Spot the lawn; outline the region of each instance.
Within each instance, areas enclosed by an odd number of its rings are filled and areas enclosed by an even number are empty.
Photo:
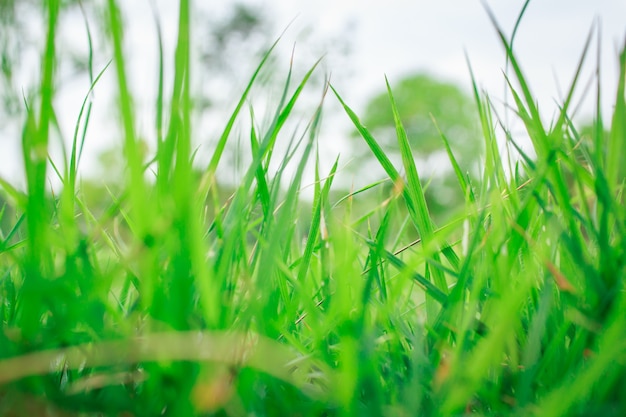
[[[569,117],[590,43],[582,46],[580,65],[555,118],[545,123],[508,39],[491,19],[508,57],[511,109],[524,126],[533,150],[527,153],[503,123],[487,95],[472,87],[485,150],[478,177],[461,170],[445,131],[440,134],[465,202],[444,225],[435,224],[391,88],[387,84],[402,161],[397,165],[331,83],[319,92],[320,103],[297,134],[289,130],[295,107],[317,70],[315,65],[299,79],[291,70],[266,123],[256,117],[250,93],[276,45],[267,51],[217,138],[210,161],[200,167],[195,158],[190,3],[180,0],[179,33],[172,67],[153,67],[159,78],[154,105],[156,152],[145,155],[126,69],[122,16],[115,0],[108,0],[105,28],[112,50],[111,64],[90,72],[93,89],[106,71],[116,73],[118,124],[123,136],[124,182],[102,190],[97,205],[82,183],[79,166],[93,102],[87,93],[69,149],[59,161],[48,156],[52,136],[57,135],[55,97],[58,57],[55,42],[62,2],[46,1],[46,17],[38,94],[24,98],[25,113],[21,140],[26,182],[24,190],[2,180],[0,255],[0,415],[5,416],[504,416],[625,416],[626,412],[626,215],[624,191],[626,176],[626,48],[618,57],[620,72],[611,121],[604,121],[599,103],[592,126],[581,129]],[[388,178],[365,188],[377,198],[362,199],[361,189],[337,198],[333,184],[340,162],[324,173],[320,167],[318,139],[325,101],[338,101]],[[245,142],[249,161],[238,183],[226,192],[218,173],[230,140]],[[51,176],[63,184],[53,193],[48,184]],[[313,185],[302,181],[308,169],[315,173]],[[313,201],[301,195],[306,187],[312,188]],[[245,119],[247,132],[234,128]],[[516,159],[507,158],[506,148],[514,151]]]

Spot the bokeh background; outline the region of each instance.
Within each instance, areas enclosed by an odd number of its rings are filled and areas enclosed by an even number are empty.
[[[509,100],[503,75],[507,71],[505,54],[486,9],[490,10],[505,34],[510,36],[525,1],[461,0],[421,1],[325,0],[315,1],[277,0],[249,1],[195,2],[193,48],[196,60],[193,75],[196,107],[195,134],[199,165],[211,155],[211,147],[264,51],[281,35],[273,61],[252,98],[255,111],[260,114],[278,99],[293,55],[294,74],[302,74],[322,57],[315,88],[309,89],[304,104],[316,105],[327,77],[349,105],[358,112],[384,145],[394,147],[385,95],[385,75],[396,95],[415,148],[423,177],[441,178],[447,171],[430,113],[434,115],[441,129],[451,138],[469,173],[480,160],[480,144],[473,141],[474,120],[469,61],[478,87],[488,93],[512,133],[523,131],[506,104]],[[538,0],[528,3],[513,45],[546,121],[552,117],[573,76],[589,35],[592,39],[576,99],[582,103],[573,116],[583,126],[594,114],[596,68],[604,91],[615,91],[618,46],[624,41],[626,2],[614,0],[583,1]],[[0,1],[2,65],[0,124],[0,176],[18,186],[24,182],[19,153],[26,100],[37,84],[44,26],[40,2],[27,0],[4,0]],[[58,129],[51,151],[53,158],[61,158],[64,143],[71,143],[80,107],[90,84],[87,22],[92,36],[93,72],[98,74],[112,57],[111,48],[100,30],[106,2],[97,0],[67,1],[70,5],[64,9],[58,45],[62,58],[58,69],[56,98]],[[136,0],[121,3],[127,26],[125,37],[131,85],[141,122],[138,128],[148,154],[153,142],[154,104],[158,73],[157,21],[160,28],[166,57],[173,56],[177,22],[176,2]],[[104,72],[92,95],[94,107],[83,154],[81,173],[92,180],[123,178],[119,148],[121,141],[115,105],[113,68]],[[323,162],[330,166],[339,152],[341,156],[342,187],[354,189],[383,175],[368,159],[368,153],[333,96],[326,98],[325,121],[319,139]],[[246,164],[234,141],[223,177],[224,181],[237,181],[238,168]],[[607,93],[600,96],[605,114],[609,114],[613,97]],[[312,113],[304,105],[301,110],[303,125]],[[165,82],[168,87],[171,62],[165,61]],[[245,137],[245,123],[238,132]]]

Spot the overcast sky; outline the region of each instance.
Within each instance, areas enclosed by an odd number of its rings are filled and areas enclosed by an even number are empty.
[[[279,11],[284,22],[297,15],[299,20],[308,23],[322,34],[339,32],[352,27],[355,84],[365,87],[360,90],[366,94],[380,87],[385,73],[392,79],[417,70],[425,70],[468,86],[470,81],[464,53],[468,55],[479,84],[493,94],[502,96],[503,86],[504,53],[484,6],[479,0],[338,0],[319,0],[315,2],[298,0],[269,0],[264,3]],[[556,77],[562,85],[570,82],[593,21],[598,21],[603,39],[603,73],[608,88],[613,85],[617,74],[616,50],[623,44],[626,33],[626,2],[619,0],[535,0],[530,3],[517,35],[515,50],[539,100],[549,106],[558,93]],[[524,1],[516,0],[484,1],[493,12],[505,33],[510,34]],[[350,91],[355,88],[348,83],[345,88]],[[588,64],[592,64],[596,57],[591,56]],[[589,65],[587,75],[594,68]],[[342,71],[334,67],[333,72]]]
[[[469,92],[470,79],[465,57],[467,53],[479,85],[496,100],[504,98],[504,53],[484,6],[479,0],[315,0],[249,0],[263,7],[272,19],[278,33],[293,20],[280,47],[289,51],[297,40],[296,58],[313,60],[315,54],[325,53],[324,70],[332,73],[334,84],[347,102],[357,110],[363,110],[367,99],[384,87],[384,74],[388,76],[392,85],[404,75],[418,71],[425,71],[441,78],[455,82]],[[570,82],[592,24],[597,23],[601,32],[603,100],[606,115],[611,106],[617,76],[617,50],[623,45],[626,32],[626,0],[535,0],[530,3],[516,38],[515,49],[545,118],[549,119],[555,110],[560,88],[565,88]],[[149,13],[148,0],[122,2],[129,13],[127,33],[128,50],[132,52],[131,74],[141,95],[141,84],[153,90],[156,74],[145,73],[155,59],[153,22]],[[57,103],[65,134],[71,133],[86,87],[84,80],[64,90]],[[506,35],[510,33],[524,2],[519,0],[486,1]],[[0,176],[14,180],[21,176],[16,154],[19,147],[19,137],[3,138],[3,149],[0,153]],[[157,0],[167,44],[173,45],[176,26],[175,1]],[[105,146],[102,126],[92,126],[88,148],[92,154]],[[594,71],[597,34],[591,54],[585,67],[583,81],[587,81]],[[591,115],[593,98],[589,97],[580,114]],[[223,1],[207,7],[227,9],[233,2]],[[339,137],[345,133],[339,129],[326,129],[327,133]],[[76,24],[76,39],[81,38],[82,25]],[[346,45],[351,48],[347,59],[344,55],[343,49]],[[335,151],[345,151],[335,140]],[[139,68],[133,72],[133,64]]]

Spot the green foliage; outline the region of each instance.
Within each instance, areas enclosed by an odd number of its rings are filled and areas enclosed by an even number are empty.
[[[388,82],[385,105],[392,116],[401,168],[336,91],[332,90],[388,178],[335,200],[332,191],[339,161],[326,173],[320,171],[317,142],[327,88],[302,130],[285,131],[296,104],[310,85],[317,63],[299,80],[290,71],[266,125],[260,125],[252,108],[247,119],[250,163],[230,196],[218,188],[218,167],[261,71],[274,49],[266,52],[220,135],[210,163],[198,173],[194,168],[189,32],[192,12],[189,1],[181,0],[176,51],[172,68],[161,66],[156,103],[158,145],[155,156],[144,153],[127,78],[122,19],[116,0],[107,0],[107,31],[115,59],[107,71],[116,71],[125,170],[122,183],[110,187],[108,196],[93,196],[78,178],[81,148],[88,136],[77,128],[66,160],[52,161],[47,152],[54,126],[57,55],[55,32],[64,9],[59,2],[46,2],[46,37],[41,57],[42,71],[37,94],[27,98],[22,139],[27,184],[24,192],[0,180],[6,203],[0,210],[0,415],[238,416],[243,415],[401,416],[405,415],[618,416],[626,415],[626,317],[626,217],[623,170],[614,154],[624,147],[626,52],[622,53],[614,117],[606,135],[599,109],[584,141],[567,115],[580,67],[555,122],[544,126],[510,42],[495,23],[519,89],[510,88],[516,112],[526,127],[537,157],[523,155],[512,171],[502,161],[489,100],[473,89],[486,154],[479,178],[463,175],[454,144],[442,124],[439,136],[452,164],[464,208],[448,222],[437,228],[427,202],[400,100]],[[305,205],[300,198],[303,174],[312,161],[314,165],[313,204]],[[379,191],[380,203],[362,213],[361,196]],[[63,182],[59,194],[47,190],[47,176],[54,174]],[[84,104],[79,123],[89,124],[88,104]],[[171,92],[164,89],[165,73],[173,76]],[[287,150],[280,155],[278,142],[287,141]],[[100,75],[91,74],[91,89]]]
[[[446,134],[452,143],[452,147],[463,159],[467,163],[475,162],[480,154],[480,141],[474,107],[470,98],[456,86],[450,83],[441,81],[428,75],[419,73],[408,76],[393,84],[394,100],[411,146],[419,157],[426,157],[444,149],[440,136],[440,131]],[[364,123],[384,147],[391,150],[399,149],[389,134],[395,125],[395,117],[388,104],[387,93],[381,93],[368,102],[363,118]]]
[[[428,161],[429,165],[441,167],[447,152],[449,159],[451,152],[456,165],[454,170],[426,170],[422,176],[427,181],[424,188],[425,200],[436,222],[447,221],[455,214],[453,209],[463,203],[463,194],[458,193],[458,186],[455,177],[469,175],[475,178],[483,144],[478,126],[479,122],[471,99],[456,85],[441,81],[429,75],[417,73],[406,77],[393,85],[393,97],[395,112],[388,104],[389,98],[387,92],[383,92],[373,98],[368,102],[363,119],[363,123],[379,145],[389,156],[391,160],[405,157],[407,149],[401,147],[395,136],[397,122],[400,122],[405,132],[406,142],[413,153],[412,157],[421,162]],[[350,165],[352,171],[361,175],[363,163],[371,159],[363,147],[354,147],[355,151],[351,158],[356,158],[356,163]]]

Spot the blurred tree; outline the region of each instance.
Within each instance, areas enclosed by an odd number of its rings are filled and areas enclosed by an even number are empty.
[[[41,25],[45,20],[45,2],[34,0],[0,0],[0,131],[19,120],[25,109],[24,98],[33,93],[30,83],[33,77],[38,77],[37,66],[32,65],[31,59],[41,53],[43,34],[41,30],[45,27]],[[68,64],[64,69],[64,80],[72,80],[77,73],[86,72],[87,67],[88,55],[87,51],[80,51],[73,42],[68,42],[68,34],[57,34],[57,54],[68,58],[63,64]],[[88,15],[98,15],[101,6],[92,0],[62,0],[61,5],[64,15],[75,14],[81,18],[81,13]],[[83,23],[78,20],[78,24]]]
[[[22,104],[20,101],[19,90],[14,89],[14,79],[16,75],[20,70],[20,64],[23,53],[26,46],[30,41],[28,34],[28,30],[24,27],[23,15],[24,9],[27,5],[19,5],[16,0],[0,0],[0,98],[1,102],[0,111],[0,121],[5,122],[4,117],[13,117],[20,112]]]
[[[416,159],[437,166],[437,169],[420,172],[422,179],[431,182],[427,195],[429,205],[435,216],[454,207],[464,199],[451,170],[442,170],[440,166],[449,164],[442,138],[437,126],[450,142],[452,150],[463,171],[470,173],[474,170],[481,153],[482,145],[477,114],[472,100],[457,86],[422,73],[417,73],[406,77],[391,88],[404,126]],[[388,94],[386,90],[374,96],[367,105],[362,119],[364,123],[390,157],[400,157],[393,115]],[[368,168],[373,157],[366,146],[353,147],[355,153],[351,155],[358,163],[350,165],[353,172],[360,172],[364,167]]]
[[[200,45],[200,56],[201,60],[214,68],[218,68],[229,73],[237,69],[239,63],[233,61],[233,53],[245,53],[249,56],[257,54],[269,44],[273,28],[272,21],[261,8],[242,3],[237,3],[229,10],[227,15],[217,18],[213,16],[207,16],[202,19],[210,23],[203,30],[210,41]]]
[[[262,56],[280,33],[280,29],[270,8],[241,0],[236,0],[223,6],[206,2],[197,2],[194,8],[192,29],[193,71],[192,101],[194,105],[197,134],[193,137],[197,142],[206,144],[215,137],[229,113]],[[15,132],[19,132],[25,111],[24,97],[37,97],[37,66],[28,65],[31,59],[41,54],[43,34],[38,29],[45,20],[45,2],[34,0],[0,0],[0,133],[12,127]],[[82,77],[79,94],[83,94],[89,80],[87,76],[91,63],[96,74],[112,56],[107,35],[106,2],[87,0],[62,0],[59,28],[57,35],[57,70],[55,76],[56,97],[76,94],[77,78]],[[278,49],[272,56],[281,56],[278,62],[269,61],[255,82],[254,99],[263,102],[278,101],[283,87],[284,77],[275,75],[279,70],[286,72],[288,59]],[[239,162],[238,142],[230,141],[225,152],[225,162],[234,165]],[[93,43],[93,52],[86,47],[87,31],[79,42],[76,30],[66,29],[78,27],[79,33],[85,24],[89,25]],[[115,105],[99,96],[100,107],[113,112],[105,117],[115,117]],[[174,21],[177,17],[157,9],[156,14],[161,23]],[[153,114],[152,103],[145,104],[137,99],[138,106],[144,106],[137,113]],[[60,136],[67,143],[74,126],[64,129],[61,123]],[[142,132],[148,145],[153,151],[154,131]],[[333,40],[333,47],[341,46],[344,53],[349,37],[339,37],[344,43]],[[127,13],[123,15],[131,26],[133,7],[128,6]],[[113,137],[119,136],[115,131],[116,124],[112,123],[108,129]],[[199,166],[206,156],[199,151],[197,159]],[[156,27],[153,43],[147,43],[146,48],[156,47]],[[166,49],[172,34],[164,32]],[[256,116],[260,121],[270,120],[259,112]],[[165,80],[171,75],[166,61]],[[296,72],[302,72],[308,68],[299,67],[296,60]],[[310,33],[298,34],[300,39],[310,37]],[[316,91],[313,104],[317,105],[318,95]],[[165,91],[166,106],[170,94]],[[16,134],[9,134],[4,137],[17,138]],[[211,152],[210,144],[202,149]],[[291,53],[291,48],[287,44],[286,53]],[[321,70],[319,84],[324,81]],[[167,29],[173,25],[162,25]],[[111,164],[101,166],[110,168]]]
[[[401,118],[414,151],[419,157],[426,158],[444,149],[442,139],[431,117],[435,119],[438,126],[450,141],[458,159],[468,162],[475,161],[480,151],[481,140],[478,134],[478,122],[473,102],[460,88],[453,84],[441,81],[424,74],[415,74],[402,79],[392,90]],[[386,149],[397,151],[397,141],[395,133],[395,125],[387,91],[383,91],[372,98],[366,108],[363,119],[365,124]]]

